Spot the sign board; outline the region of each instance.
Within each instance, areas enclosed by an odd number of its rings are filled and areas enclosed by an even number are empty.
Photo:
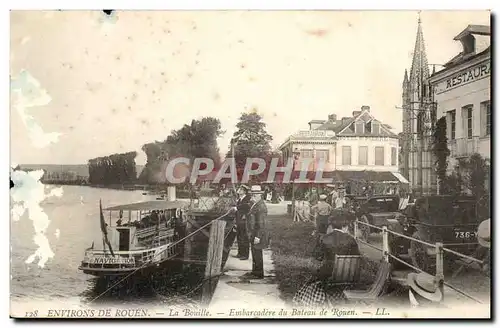
[[[461,71],[445,79],[436,86],[436,94],[440,94],[456,88],[482,79],[490,76],[491,72],[491,65],[490,60],[486,61]]]
[[[107,256],[109,257],[102,256],[98,256],[100,257],[93,257],[89,259],[89,263],[92,264],[135,264],[135,259],[133,258],[129,258],[117,256],[113,257]]]

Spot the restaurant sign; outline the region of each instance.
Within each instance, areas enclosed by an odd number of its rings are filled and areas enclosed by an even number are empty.
[[[451,76],[445,80],[436,87],[436,95],[450,90],[470,83],[484,78],[490,76],[491,72],[491,66],[490,61],[487,61],[471,67],[456,74]]]

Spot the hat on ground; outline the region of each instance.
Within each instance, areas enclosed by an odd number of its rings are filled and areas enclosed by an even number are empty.
[[[319,197],[320,200],[324,200],[328,197],[326,195],[322,194],[319,196]]]
[[[477,235],[478,242],[481,246],[489,248],[491,247],[491,232],[490,219],[488,219],[481,222],[478,228]]]
[[[260,185],[253,185],[252,187],[251,185],[250,193],[255,194],[262,194],[263,192],[263,191]]]
[[[408,285],[416,294],[430,301],[435,302],[439,302],[442,300],[443,296],[441,292],[434,282],[434,277],[426,273],[409,273],[407,279]]]

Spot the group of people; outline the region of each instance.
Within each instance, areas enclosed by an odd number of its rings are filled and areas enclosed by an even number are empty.
[[[321,195],[316,187],[312,187],[306,198],[312,206],[316,205],[322,197],[325,202],[329,204],[333,208],[338,209],[345,208],[349,206],[349,200],[346,196],[348,192],[347,188],[341,186],[337,186],[332,184],[328,184]]]
[[[264,279],[263,254],[263,250],[269,245],[269,236],[266,227],[267,207],[263,198],[263,189],[259,186],[254,186],[250,187],[242,184],[237,190],[238,198],[235,208],[236,214],[236,226],[237,234],[238,254],[235,256],[241,260],[248,260],[251,249],[252,261],[252,271],[244,275],[244,278],[255,279]]]

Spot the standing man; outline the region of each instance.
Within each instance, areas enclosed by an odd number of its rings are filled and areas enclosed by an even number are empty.
[[[249,194],[250,188],[245,185],[241,185],[237,192],[239,197],[236,206],[237,210],[236,215],[237,235],[238,253],[236,257],[242,260],[247,260],[249,257],[249,251],[250,247],[248,238],[247,227],[247,218],[251,205],[251,195]]]
[[[317,204],[319,200],[319,196],[316,187],[312,187],[308,197],[308,200],[311,206],[313,206]]]
[[[320,247],[320,243],[322,236],[326,234],[329,224],[329,219],[332,209],[332,208],[326,201],[327,196],[323,194],[319,196],[319,203],[312,207],[312,211],[315,217],[316,221],[316,245],[314,251],[314,256],[317,257],[319,256]]]
[[[245,274],[243,277],[255,279],[264,279],[263,256],[263,249],[268,246],[269,238],[266,228],[267,207],[262,198],[263,193],[260,186],[252,186],[251,190],[252,200],[253,204],[250,209],[247,221],[247,227],[249,239],[251,244],[252,260],[252,272]]]

